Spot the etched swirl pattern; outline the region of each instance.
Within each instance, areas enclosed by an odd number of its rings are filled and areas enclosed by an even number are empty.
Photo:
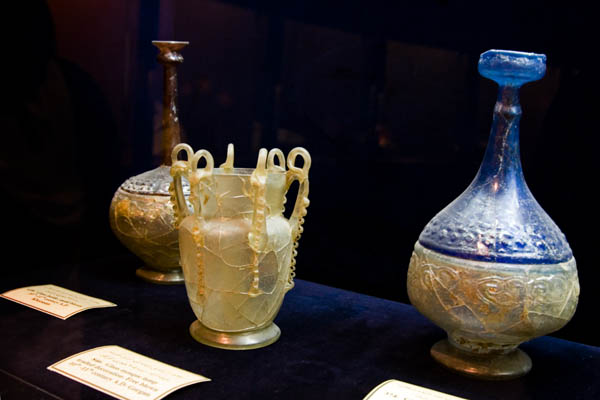
[[[523,341],[555,331],[565,325],[575,312],[579,294],[579,286],[575,260],[552,265],[542,264],[497,264],[449,257],[427,249],[417,243],[411,259],[408,275],[408,290],[411,301],[420,312],[448,332],[450,339],[473,351],[483,352],[493,349],[514,347]]]
[[[143,260],[146,265],[158,271],[169,271],[179,269],[179,259],[178,232],[174,225],[173,204],[169,197],[143,194],[133,194],[119,188],[114,195],[110,208],[110,225],[117,238],[131,251]]]

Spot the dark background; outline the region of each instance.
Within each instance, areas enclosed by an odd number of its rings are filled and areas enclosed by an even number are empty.
[[[466,188],[477,171],[488,136],[497,87],[477,74],[479,53],[494,48],[546,53],[548,60],[547,77],[522,89],[521,152],[525,175],[535,197],[566,235],[577,259],[581,286],[580,306],[573,320],[554,336],[598,346],[600,341],[592,329],[599,303],[594,286],[600,275],[594,259],[597,233],[596,195],[598,134],[596,125],[598,77],[592,54],[597,47],[594,12],[563,2],[559,6],[538,2],[460,2],[446,1],[390,2],[359,0],[333,1],[181,1],[137,0],[31,1],[3,9],[2,87],[0,165],[0,196],[4,215],[3,265],[7,273],[127,253],[108,228],[108,209],[113,192],[127,178],[159,165],[162,75],[151,40],[188,40],[191,44],[182,52],[186,62],[179,69],[179,102],[184,141],[212,152],[217,164],[224,162],[227,142],[236,144],[236,166],[254,167],[259,147],[279,147],[286,153],[295,146],[307,147],[312,156],[310,204],[298,256],[297,277],[407,303],[406,274],[412,248],[426,222]]]

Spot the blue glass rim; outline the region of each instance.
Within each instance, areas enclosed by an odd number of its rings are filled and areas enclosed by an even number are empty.
[[[540,79],[545,75],[546,69],[546,55],[542,54],[504,50],[488,50],[480,55],[478,66],[478,70],[481,75],[496,82],[501,85],[509,85],[520,86],[525,83],[535,81]]]

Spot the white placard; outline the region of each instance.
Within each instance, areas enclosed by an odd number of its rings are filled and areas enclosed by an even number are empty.
[[[370,392],[363,400],[467,400],[440,392],[418,386],[396,380],[388,380],[379,385]]]
[[[118,399],[127,400],[158,400],[179,389],[192,384],[209,381],[209,378],[177,368],[115,345],[111,345],[91,349],[71,356],[48,367],[50,371],[56,372]]]
[[[54,285],[49,284],[45,285],[32,286],[16,289],[0,294],[0,296],[23,305],[54,316],[64,320],[77,313],[90,309],[116,306],[116,304],[100,299],[88,296]]]

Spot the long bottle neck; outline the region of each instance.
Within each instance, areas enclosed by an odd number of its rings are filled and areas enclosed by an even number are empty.
[[[171,150],[181,141],[180,136],[180,126],[178,117],[177,102],[177,75],[176,64],[171,62],[164,63],[164,92],[163,96],[162,135],[163,159],[162,161],[163,165],[171,165]]]
[[[486,152],[477,176],[475,180],[476,184],[491,184],[494,192],[502,190],[523,179],[523,175],[520,157],[519,130],[519,124],[522,113],[519,101],[519,86],[499,86],[498,97],[494,109],[492,126]]]

